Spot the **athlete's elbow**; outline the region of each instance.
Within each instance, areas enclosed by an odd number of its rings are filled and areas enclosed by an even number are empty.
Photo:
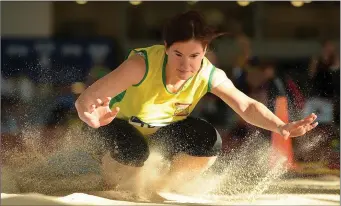
[[[254,100],[250,102],[248,106],[248,109],[247,109],[249,113],[253,113],[252,114],[260,110],[260,109],[263,105],[262,103],[255,100]]]
[[[249,102],[245,108],[245,110],[243,112],[243,118],[246,122],[250,123],[252,120],[252,119],[256,118],[253,116],[258,113],[256,112],[259,111],[260,107],[262,107],[262,103],[259,102],[255,100],[253,100]]]
[[[239,102],[238,106],[238,110],[243,114],[246,115],[256,108],[258,102],[251,98],[245,98],[244,100]]]

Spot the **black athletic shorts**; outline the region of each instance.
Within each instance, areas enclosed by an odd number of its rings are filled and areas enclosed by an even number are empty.
[[[151,146],[152,147],[161,152],[164,157],[170,159],[179,153],[184,153],[192,156],[207,157],[216,156],[220,152],[222,145],[222,140],[218,132],[211,124],[204,120],[191,117],[185,119],[160,128],[153,134],[147,137],[144,136],[132,125],[128,121],[115,118],[110,124],[101,127],[95,130],[99,137],[103,139],[105,143],[105,150],[110,152],[112,158],[123,164],[140,167],[142,166],[149,156]]]

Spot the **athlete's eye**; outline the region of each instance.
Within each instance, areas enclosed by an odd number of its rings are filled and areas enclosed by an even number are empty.
[[[195,58],[199,55],[192,55],[189,57],[194,58]]]
[[[176,57],[177,56],[181,57],[182,55],[178,53],[176,53]]]

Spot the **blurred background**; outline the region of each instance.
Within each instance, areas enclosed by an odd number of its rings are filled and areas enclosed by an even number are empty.
[[[273,111],[275,110],[275,101],[278,96],[285,96],[288,100],[289,120],[295,120],[313,112],[317,114],[320,125],[306,137],[293,140],[294,155],[295,161],[323,165],[331,169],[339,170],[340,82],[339,46],[340,34],[340,2],[285,1],[281,2],[232,1],[226,2],[199,1],[181,2],[128,1],[124,2],[100,2],[84,1],[54,2],[1,2],[1,131],[2,145],[8,148],[19,147],[23,133],[30,128],[37,128],[44,146],[48,147],[50,142],[61,137],[68,128],[80,123],[74,107],[74,103],[78,95],[89,85],[114,69],[122,62],[130,49],[149,46],[153,44],[162,44],[162,29],[165,22],[175,14],[191,9],[201,11],[209,24],[232,34],[220,38],[214,41],[207,56],[218,67],[224,70],[239,89],[253,98],[263,103]],[[222,133],[225,154],[241,146],[247,136],[258,130],[262,138],[271,139],[271,134],[247,124],[241,119],[223,102],[208,93],[192,114],[211,121]]]

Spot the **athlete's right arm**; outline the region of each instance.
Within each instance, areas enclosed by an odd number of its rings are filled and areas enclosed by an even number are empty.
[[[146,70],[145,62],[144,58],[139,55],[133,55],[122,63],[121,65],[110,73],[95,82],[84,91],[78,98],[75,103],[76,108],[80,119],[86,123],[90,126],[96,128],[100,126],[94,123],[91,119],[89,115],[93,112],[94,107],[101,107],[106,100],[116,96],[127,89],[131,86],[139,83],[143,78],[145,74]]]

